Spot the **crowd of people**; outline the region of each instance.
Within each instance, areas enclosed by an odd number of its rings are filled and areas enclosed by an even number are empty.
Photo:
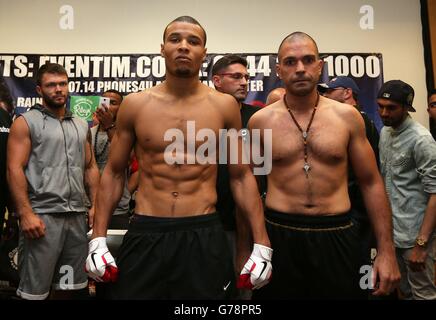
[[[323,64],[316,41],[305,32],[294,32],[285,37],[278,48],[277,73],[284,87],[270,91],[264,109],[245,104],[250,76],[245,58],[231,54],[223,56],[212,67],[213,89],[199,81],[199,72],[206,54],[206,32],[198,21],[188,16],[181,16],[170,22],[164,30],[161,51],[166,67],[165,81],[152,88],[125,96],[116,90],[108,90],[101,95],[111,101],[96,110],[92,127],[67,109],[69,75],[61,65],[49,62],[38,69],[36,90],[43,100],[12,121],[13,103],[6,87],[0,85],[1,146],[1,226],[6,208],[19,216],[18,268],[20,280],[16,293],[19,298],[32,300],[85,298],[89,291],[89,280],[97,282],[97,296],[106,299],[250,299],[254,300],[287,299],[373,299],[394,295],[398,298],[436,300],[435,272],[436,222],[436,142],[427,129],[410,117],[409,112],[415,112],[413,87],[399,79],[384,82],[377,95],[379,113],[384,125],[380,133],[359,104],[360,89],[350,77],[336,77],[324,84],[319,83]],[[108,250],[107,229],[128,229],[116,254]],[[254,149],[264,154],[264,164],[243,161]],[[428,114],[436,120],[436,92],[431,91],[428,100]],[[367,284],[362,286],[362,265],[371,269]],[[203,140],[189,141],[192,123]]]

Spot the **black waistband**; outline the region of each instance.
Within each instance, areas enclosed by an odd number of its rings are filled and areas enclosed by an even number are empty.
[[[221,221],[217,212],[213,213],[193,216],[181,217],[162,217],[133,214],[131,218],[130,217],[129,231],[134,232],[164,232],[182,230],[191,230],[197,228],[207,227],[221,224]]]
[[[267,222],[271,224],[285,227],[289,227],[295,229],[301,229],[302,231],[333,230],[351,227],[353,224],[351,220],[350,212],[345,213],[336,215],[331,215],[315,216],[299,214],[292,214],[284,213],[267,208],[265,211],[265,218]]]

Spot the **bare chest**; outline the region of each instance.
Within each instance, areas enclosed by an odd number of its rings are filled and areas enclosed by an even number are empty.
[[[162,105],[144,107],[135,123],[135,129],[137,142],[144,151],[152,151],[159,152],[165,150],[166,147],[172,143],[180,144],[180,146],[191,146],[197,148],[201,146],[206,140],[210,143],[214,143],[218,140],[220,132],[224,125],[221,115],[213,106],[208,105],[188,106],[185,108],[175,108]]]
[[[283,162],[287,163],[302,159],[306,154],[308,158],[328,164],[334,164],[347,158],[348,139],[349,139],[347,128],[338,121],[331,121],[321,118],[322,115],[317,115],[318,119],[315,117],[308,131],[307,130],[309,119],[302,119],[300,124],[301,132],[291,117],[285,117],[276,123],[272,131],[272,158],[274,162]]]

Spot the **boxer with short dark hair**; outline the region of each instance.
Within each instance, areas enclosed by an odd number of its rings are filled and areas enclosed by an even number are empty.
[[[103,173],[97,199],[97,211],[87,264],[89,275],[97,280],[118,280],[113,284],[112,297],[116,299],[223,299],[231,297],[235,287],[235,283],[231,253],[216,208],[216,163],[186,162],[196,153],[187,147],[192,143],[198,148],[200,141],[189,141],[188,126],[194,122],[195,132],[211,130],[217,138],[220,129],[241,128],[241,121],[237,103],[232,97],[213,90],[199,81],[199,71],[206,54],[206,34],[197,21],[190,17],[179,17],[166,27],[161,51],[166,63],[166,79],[162,84],[145,91],[129,95],[120,107],[108,162]],[[255,179],[248,165],[238,164],[229,164],[232,191],[238,206],[249,221],[255,244],[248,263],[250,271],[247,275],[251,286],[260,287],[268,282],[271,272],[271,261],[272,252],[266,231]],[[136,196],[136,209],[120,249],[116,264],[107,249],[105,237],[109,218],[120,197],[124,181],[124,170],[127,165],[132,147],[134,147],[139,166],[139,184]],[[218,153],[215,149],[210,156],[218,158]],[[178,137],[186,142],[172,141]],[[241,152],[240,137],[238,147]],[[171,149],[176,143],[177,149]]]

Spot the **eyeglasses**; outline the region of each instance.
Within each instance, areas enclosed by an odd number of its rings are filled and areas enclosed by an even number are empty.
[[[249,80],[250,76],[248,74],[238,73],[222,73],[217,75],[223,76],[227,76],[231,77],[231,78],[236,80],[240,80],[244,78],[247,82]]]

